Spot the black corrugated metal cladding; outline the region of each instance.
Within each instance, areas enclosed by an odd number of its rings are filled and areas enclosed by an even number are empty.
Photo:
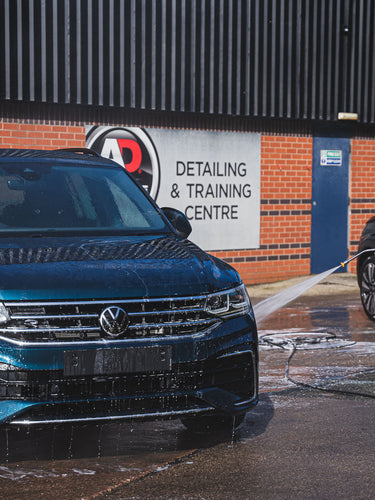
[[[375,123],[375,97],[373,87],[375,79],[375,0],[0,0],[0,100],[42,103],[73,104],[131,109],[248,117],[335,120],[339,111],[358,113],[360,123]]]

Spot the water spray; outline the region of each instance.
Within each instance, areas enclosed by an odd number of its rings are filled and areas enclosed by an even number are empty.
[[[262,301],[253,307],[257,323],[259,323],[268,316],[274,312],[297,298],[313,286],[318,283],[341,267],[345,267],[348,263],[357,258],[362,254],[370,252],[375,253],[375,248],[371,248],[362,251],[350,258],[342,262],[338,265],[319,274],[311,276],[302,282],[284,290]]]
[[[310,332],[306,333],[297,332],[296,335],[268,334],[267,333],[260,337],[260,344],[266,344],[283,349],[291,349],[291,353],[286,363],[285,376],[290,382],[298,386],[333,393],[358,396],[375,399],[375,395],[368,393],[336,389],[328,386],[312,384],[295,380],[290,375],[290,367],[291,361],[298,349],[303,349],[321,347],[337,348],[344,347],[355,344],[355,342],[342,339],[337,339],[335,334],[323,334],[319,332],[314,333]],[[375,248],[371,248],[362,251],[342,262],[337,266],[332,268],[317,275],[312,276],[300,283],[278,293],[262,301],[254,306],[254,311],[257,322],[259,323],[273,312],[282,307],[293,300],[329,275],[333,273],[341,267],[345,267],[351,261],[366,253],[371,253],[375,254]],[[308,344],[310,347],[302,346],[302,343]],[[373,373],[373,368],[369,373]]]

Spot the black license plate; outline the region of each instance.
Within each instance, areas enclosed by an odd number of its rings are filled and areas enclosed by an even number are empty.
[[[148,347],[138,347],[103,349],[77,350],[65,351],[63,360],[64,364],[64,376],[89,375],[96,375],[130,373],[142,372],[161,371],[170,370],[172,362],[172,346],[150,346]]]

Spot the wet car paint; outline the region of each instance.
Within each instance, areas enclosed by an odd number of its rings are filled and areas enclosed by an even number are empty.
[[[45,238],[2,238],[0,250],[0,266],[2,285],[0,292],[0,300],[48,300],[55,299],[64,300],[85,299],[89,297],[106,298],[124,298],[124,287],[128,298],[181,295],[181,288],[186,296],[203,294],[232,287],[239,283],[239,274],[228,265],[204,252],[191,242],[170,236],[135,236],[111,238]]]

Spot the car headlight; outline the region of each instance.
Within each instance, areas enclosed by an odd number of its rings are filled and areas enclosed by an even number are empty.
[[[213,294],[207,296],[206,305],[206,312],[224,318],[231,318],[248,314],[251,310],[251,303],[245,287],[243,284],[238,287]]]

